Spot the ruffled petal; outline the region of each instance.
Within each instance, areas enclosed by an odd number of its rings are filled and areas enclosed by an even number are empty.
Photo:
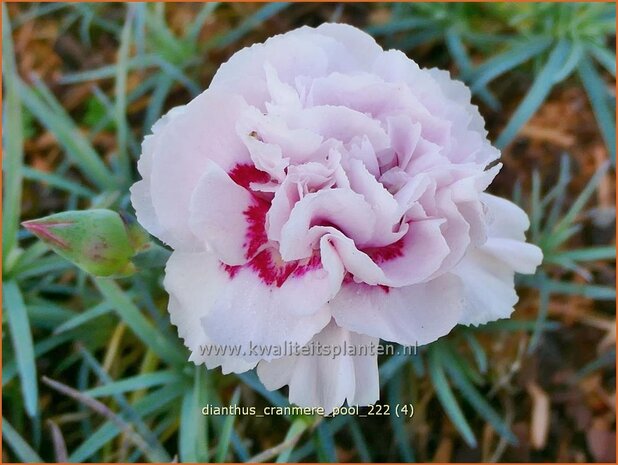
[[[349,330],[405,345],[422,345],[430,343],[450,332],[460,319],[463,308],[463,289],[460,279],[451,274],[445,274],[426,283],[397,288],[387,288],[354,283],[345,283],[338,295],[331,302],[333,315],[338,325]]]
[[[189,360],[197,364],[203,363],[210,369],[221,366],[223,373],[235,372],[239,373],[252,369],[257,362],[248,362],[237,354],[232,354],[232,349],[226,349],[226,353],[218,352],[222,348],[213,345],[213,341],[207,337],[200,324],[201,318],[208,313],[221,290],[229,281],[225,275],[221,273],[219,262],[215,257],[207,253],[193,254],[174,252],[167,263],[164,284],[166,291],[171,295],[168,307],[171,322],[177,327],[179,335],[191,352]]]
[[[161,135],[168,123],[185,110],[185,106],[179,106],[171,109],[155,123],[152,129],[152,134],[146,136],[142,144],[142,152],[137,164],[138,171],[143,179],[137,182],[130,188],[131,198],[131,202],[136,212],[136,216],[139,223],[150,233],[162,241],[166,243],[173,239],[161,225],[158,218],[153,204],[151,190],[151,178],[154,153],[160,143]]]
[[[237,96],[223,94],[207,90],[187,105],[182,113],[177,116],[163,129],[152,159],[151,185],[156,187],[151,190],[152,202],[161,226],[166,233],[166,242],[175,249],[193,251],[203,249],[203,242],[193,234],[189,226],[190,208],[191,197],[201,178],[210,163],[214,162],[227,172],[237,165],[251,161],[248,151],[236,134],[235,123],[247,106],[243,99]]]
[[[526,213],[510,201],[484,193],[481,197],[487,209],[487,240],[483,245],[470,248],[463,259],[452,271],[462,279],[466,295],[466,303],[460,324],[477,325],[498,319],[510,317],[518,298],[514,285],[514,272],[533,274],[543,258],[541,250],[536,246],[525,242],[525,231],[530,226]]]
[[[212,249],[219,260],[229,265],[242,265],[252,258],[247,252],[249,227],[247,213],[251,205],[256,201],[250,192],[237,184],[215,163],[209,163],[191,198],[190,216],[190,227],[195,236],[204,240]]]
[[[348,331],[331,322],[304,348],[308,354],[302,352],[298,355],[292,355],[268,362],[260,362],[256,371],[267,389],[274,390],[288,384],[290,402],[303,407],[323,407],[326,414],[330,414],[334,409],[341,406],[347,401],[348,405],[357,405],[361,406],[373,404],[379,397],[379,386],[377,356],[378,339]],[[334,351],[340,351],[337,356]]]

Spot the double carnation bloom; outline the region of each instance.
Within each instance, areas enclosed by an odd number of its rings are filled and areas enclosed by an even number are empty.
[[[301,406],[322,406],[328,412],[344,403],[367,406],[379,398],[377,355],[355,353],[332,357],[309,354],[277,356],[250,348],[316,345],[333,346],[372,346],[381,339],[405,345],[427,344],[450,332],[456,324],[479,324],[509,316],[517,300],[513,273],[533,273],[543,258],[539,247],[525,243],[528,216],[515,204],[484,192],[500,169],[499,151],[490,145],[479,110],[470,103],[470,90],[443,70],[421,68],[398,50],[384,51],[370,36],[352,26],[325,23],[317,28],[303,27],[242,50],[221,66],[208,89],[185,106],[174,108],[155,125],[145,140],[138,167],[143,179],[132,186],[132,200],[140,224],[174,250],[166,268],[165,287],[170,294],[169,313],[191,354],[190,361],[227,372],[242,372],[254,368],[267,388],[276,389],[288,384],[290,401]],[[218,352],[203,349],[218,346]]]

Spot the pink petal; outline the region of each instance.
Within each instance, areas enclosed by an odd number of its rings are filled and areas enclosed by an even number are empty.
[[[293,207],[289,219],[281,230],[280,252],[285,262],[310,256],[316,241],[326,232],[319,227],[333,225],[360,244],[367,242],[371,237],[375,221],[375,215],[371,207],[362,196],[347,189],[336,188],[308,194]]]
[[[178,329],[178,333],[191,352],[190,360],[197,364],[203,363],[210,369],[221,366],[224,373],[235,372],[243,372],[251,369],[255,366],[255,362],[248,362],[238,356],[228,355],[207,355],[205,348],[213,343],[206,335],[202,329],[200,322],[201,318],[209,312],[222,287],[228,283],[227,275],[221,273],[219,263],[214,256],[206,253],[196,254],[190,254],[179,252],[174,252],[167,263],[164,285],[170,296],[168,309],[171,321]]]
[[[445,274],[426,283],[397,288],[385,288],[347,282],[331,303],[333,315],[338,325],[349,330],[405,345],[422,345],[430,343],[451,331],[461,317],[463,306],[463,289],[460,281],[455,275]]]
[[[209,163],[192,196],[190,210],[190,227],[195,236],[202,239],[210,246],[217,257],[223,262],[229,265],[242,265],[253,256],[248,253],[248,236],[250,224],[248,223],[247,210],[257,201],[249,191],[235,183],[220,167],[211,162]]]
[[[250,162],[249,154],[235,132],[235,123],[240,114],[248,107],[240,97],[221,94],[208,90],[186,105],[184,112],[174,118],[163,130],[152,161],[151,185],[157,187],[152,189],[152,201],[160,223],[163,229],[169,232],[169,244],[176,249],[191,250],[198,250],[203,247],[202,243],[192,232],[189,226],[190,204],[192,194],[210,163],[214,162],[226,172],[239,163]]]
[[[379,381],[376,352],[380,340],[342,329],[332,322],[311,341],[315,348],[319,344],[325,351],[327,347],[332,351],[337,350],[349,352],[340,356],[326,355],[317,355],[317,348],[313,355],[294,355],[267,362],[262,362],[258,365],[257,372],[261,380],[268,389],[273,390],[288,384],[290,402],[303,407],[323,407],[326,414],[330,414],[334,409],[341,406],[346,402],[351,406],[373,404],[379,398]],[[358,355],[363,349],[368,355]],[[356,350],[355,355],[351,354],[352,350]],[[356,349],[349,349],[352,345]]]

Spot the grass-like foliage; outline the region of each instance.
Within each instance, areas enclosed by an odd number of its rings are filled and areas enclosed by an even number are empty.
[[[141,462],[272,461],[559,460],[606,460],[586,429],[573,425],[567,406],[550,413],[541,401],[566,388],[585,404],[590,389],[611,394],[615,376],[614,206],[612,199],[615,152],[615,6],[611,4],[442,4],[438,3],[321,5],[313,4],[148,4],[45,3],[3,6],[3,315],[3,436],[5,461],[114,461]],[[469,85],[487,120],[491,138],[504,152],[505,167],[493,189],[511,196],[531,215],[530,241],[542,247],[546,259],[536,275],[517,281],[521,299],[513,318],[474,328],[463,327],[412,355],[380,359],[381,404],[415,407],[412,419],[397,415],[318,417],[202,416],[203,405],[287,406],[285,394],[266,391],[253,372],[232,376],[194,367],[167,316],[161,269],[169,252],[162,247],[142,260],[140,273],[124,279],[92,278],[57,255],[19,226],[22,221],[64,210],[102,208],[130,212],[128,188],[135,179],[141,139],[166,109],[189,100],[205,88],[219,64],[241,47],[302,24],[314,25],[327,20],[342,20],[366,29],[385,47],[400,48],[422,65],[447,68]],[[552,127],[551,105],[563,105],[563,93],[575,96],[584,126]],[[598,421],[593,428],[610,433],[616,422],[611,409],[597,406],[583,408]],[[572,345],[561,353],[551,352],[563,343]],[[543,419],[560,422],[543,429]]]

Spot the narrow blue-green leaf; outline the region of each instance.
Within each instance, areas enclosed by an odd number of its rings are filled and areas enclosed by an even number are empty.
[[[15,281],[10,281],[3,284],[3,308],[5,312],[16,359],[26,411],[30,417],[35,417],[38,412],[38,384],[32,336],[26,307],[20,289]]]
[[[567,229],[567,228],[571,227],[578,214],[580,213],[588,201],[594,193],[600,181],[605,174],[609,167],[607,162],[601,166],[589,181],[573,203],[567,212],[557,224],[554,228],[554,234]]]
[[[60,189],[84,197],[91,197],[95,195],[93,191],[84,186],[52,173],[48,173],[26,166],[24,166],[22,170],[23,178],[26,179],[46,184],[52,187]]]
[[[563,251],[558,253],[552,258],[562,258],[577,261],[611,260],[616,258],[616,246],[599,246],[597,247],[592,247]]]
[[[587,364],[575,373],[572,382],[576,383],[584,378],[590,374],[600,369],[607,367],[614,367],[616,362],[616,347],[611,348]]]
[[[2,231],[3,265],[6,265],[6,259],[16,245],[19,225],[22,190],[23,140],[22,113],[20,100],[16,81],[17,75],[9,15],[5,4],[2,3],[2,22],[3,80],[5,87],[3,115],[4,129],[3,146],[3,198]]]
[[[557,281],[553,280],[548,280],[547,285],[549,292],[554,293],[568,295],[577,295],[597,300],[612,301],[616,299],[616,292],[615,288],[608,286],[584,284]]]
[[[446,378],[440,357],[440,351],[435,349],[429,351],[429,358],[428,368],[431,380],[435,390],[436,394],[446,413],[467,444],[471,447],[476,447],[477,442],[471,429],[450,387]]]
[[[514,320],[508,319],[506,320],[499,320],[485,324],[473,329],[473,331],[485,332],[508,331],[530,331],[534,330],[537,321]],[[544,326],[545,331],[555,330],[560,328],[560,324],[557,322],[547,322]]]
[[[367,442],[365,438],[362,433],[361,429],[356,418],[351,418],[348,424],[354,445],[355,449],[359,456],[361,462],[365,463],[369,463],[373,462],[369,448],[367,446]]]
[[[120,40],[120,46],[118,50],[118,54],[115,77],[115,100],[114,111],[117,140],[117,146],[120,176],[124,183],[130,184],[130,178],[131,169],[128,151],[128,123],[126,117],[126,100],[127,84],[128,64],[131,41],[132,22],[134,9],[134,5],[126,3],[127,13]]]
[[[83,175],[99,187],[105,189],[110,189],[116,187],[116,180],[90,143],[75,125],[75,124],[51,110],[31,88],[16,78],[17,86],[23,102],[28,109],[50,132],[54,134],[61,146],[65,149],[66,153],[74,164],[79,167]]]
[[[33,449],[19,434],[7,420],[2,416],[2,432],[3,440],[7,443],[21,463],[43,463],[43,461]],[[6,15],[5,11],[2,15]]]
[[[406,430],[406,417],[397,414],[393,411],[390,415],[390,420],[394,435],[395,444],[399,451],[402,461],[408,463],[414,462],[414,454],[410,439],[410,435]],[[398,406],[406,404],[401,397],[402,384],[403,378],[400,372],[388,383],[387,393],[388,403],[393,410]]]
[[[229,452],[231,439],[235,417],[235,415],[228,415],[224,421],[220,433],[216,452],[215,461],[219,463],[225,462]],[[240,398],[240,387],[237,387],[234,392],[229,405],[238,405]]]
[[[611,111],[608,102],[607,84],[601,78],[588,57],[583,57],[580,61],[578,67],[578,72],[588,96],[598,124],[610,155],[613,164],[615,165],[616,149],[616,130],[614,116],[614,111]]]
[[[162,359],[173,365],[185,365],[187,357],[179,347],[168,340],[145,318],[138,308],[118,285],[116,282],[108,278],[92,278],[95,284],[103,295],[114,308],[120,317],[137,336]]]
[[[334,463],[338,461],[336,451],[335,443],[333,435],[334,434],[328,421],[322,421],[316,428],[317,433],[314,438],[319,460],[320,462]]]
[[[472,352],[478,368],[480,373],[486,373],[488,366],[487,354],[482,346],[478,341],[474,335],[474,334],[468,331],[464,331],[464,336]]]
[[[306,420],[307,419],[299,418],[294,420],[284,438],[284,442],[290,441],[294,438],[299,438],[302,434],[309,426]],[[289,458],[295,446],[289,446],[282,451],[278,456],[275,463],[285,463],[289,462]]]
[[[463,372],[459,370],[458,366],[455,360],[449,357],[449,351],[441,351],[446,360],[445,366],[452,380],[460,391],[462,395],[470,404],[480,416],[488,422],[498,434],[507,440],[510,444],[514,445],[518,442],[516,437],[501,417],[476,389]]]
[[[521,64],[540,54],[549,47],[551,40],[544,38],[537,39],[528,41],[509,49],[506,51],[494,56],[486,61],[472,72],[470,79],[472,92],[476,92],[491,81]]]
[[[224,48],[233,44],[245,36],[245,35],[265,21],[279,13],[291,4],[288,2],[277,2],[265,4],[257,12],[246,19],[239,25],[228,32],[225,35],[215,38],[214,45],[218,48]]]
[[[428,18],[415,17],[413,18],[408,18],[400,20],[390,21],[384,24],[369,26],[365,29],[367,33],[377,36],[391,34],[418,28],[425,28],[434,25],[435,20]]]
[[[149,133],[152,127],[156,121],[161,115],[164,107],[165,101],[175,81],[168,75],[162,74],[158,76],[154,90],[151,95],[149,104],[146,111],[143,128],[145,133]]]
[[[147,373],[126,378],[87,390],[83,393],[94,398],[112,395],[139,390],[170,383],[180,382],[183,378],[178,373],[171,370]]]
[[[379,368],[379,372],[380,386],[385,386],[388,382],[406,363],[410,362],[410,357],[406,355],[392,355],[386,362],[382,363]]]
[[[561,82],[568,78],[574,70],[580,61],[584,52],[584,48],[579,42],[575,42],[571,48],[571,52],[565,61],[561,69],[556,73],[555,78],[555,83]]]
[[[538,314],[535,327],[528,346],[528,354],[532,353],[537,347],[541,339],[543,333],[543,329],[547,319],[549,309],[550,293],[549,287],[547,285],[547,278],[544,272],[540,271],[536,279],[540,293]]]
[[[110,421],[107,421],[100,427],[71,453],[67,462],[84,462],[102,448],[107,443],[115,438],[120,432],[119,427]],[[138,400],[134,405],[135,411],[143,418],[148,415],[163,409],[169,410],[170,403],[182,395],[183,387],[181,384],[171,384],[149,394]]]
[[[92,320],[108,313],[113,310],[113,306],[108,301],[104,301],[91,308],[76,315],[55,328],[54,330],[54,334],[59,334],[76,328]]]
[[[548,60],[536,78],[526,95],[513,114],[510,120],[494,144],[498,147],[502,149],[512,141],[522,127],[537,110],[545,100],[555,83],[556,74],[562,66],[571,48],[570,44],[565,40],[561,40],[554,48],[549,56]]]
[[[595,45],[591,45],[588,49],[594,57],[612,76],[616,77],[616,54],[608,49]]]
[[[453,27],[447,31],[446,38],[446,44],[450,54],[455,60],[460,71],[462,80],[469,83],[473,67],[471,60],[466,50],[460,35]],[[496,98],[483,86],[479,86],[477,90],[478,96],[482,100],[492,109],[496,111],[500,108],[500,104]]]
[[[113,64],[114,65],[108,65],[92,70],[66,74],[61,77],[58,82],[61,84],[71,84],[104,79],[110,79],[115,77],[117,65]],[[157,66],[159,62],[159,59],[155,54],[134,57],[127,60],[126,66],[127,70],[139,70],[151,67]]]
[[[203,27],[205,23],[212,14],[220,4],[219,2],[209,2],[204,4],[199,12],[196,16],[193,22],[187,30],[185,36],[188,41],[192,43],[197,41],[199,34]]]
[[[179,434],[179,446],[180,458],[182,462],[190,462],[203,463],[209,461],[208,446],[208,418],[201,413],[202,407],[208,403],[207,386],[205,380],[206,372],[206,368],[202,366],[196,366],[194,372],[194,381],[192,385],[188,386],[182,401],[181,408]]]

